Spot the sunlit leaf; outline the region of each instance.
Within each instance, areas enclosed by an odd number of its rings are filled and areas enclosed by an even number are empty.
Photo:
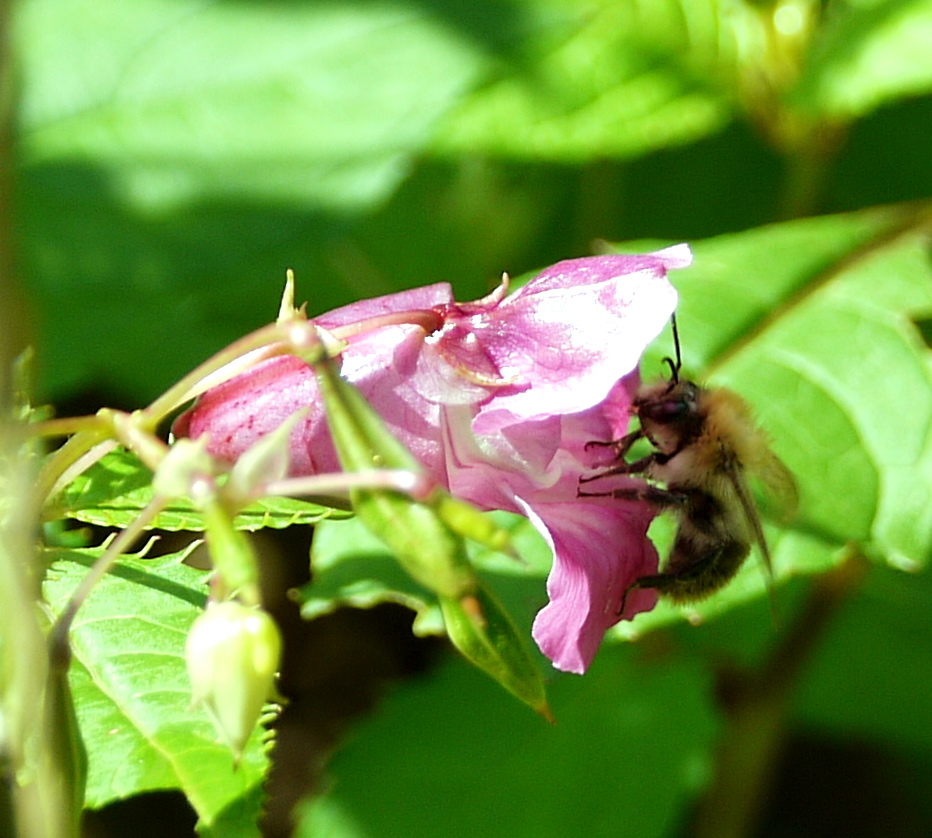
[[[853,119],[898,98],[928,94],[932,89],[932,64],[928,56],[928,45],[932,36],[932,2],[928,0],[856,0],[829,8],[794,98],[808,108],[811,113],[833,118]]]
[[[126,527],[152,498],[151,473],[134,455],[123,450],[117,450],[108,455],[71,483],[57,499],[58,509],[62,514],[84,522],[106,527]],[[346,517],[347,512],[292,498],[267,496],[242,510],[235,520],[237,529],[254,531],[264,528],[282,529],[295,524],[313,524],[330,517]],[[150,524],[150,528],[171,531],[186,530],[203,531],[203,518],[188,499],[174,499]]]
[[[311,548],[312,581],[301,590],[302,614],[310,620],[345,606],[369,608],[385,602],[401,604],[417,612],[413,630],[417,635],[444,634],[444,625],[436,599],[404,572],[383,544],[357,518],[348,521],[324,522],[316,527]],[[490,513],[496,525],[508,531],[514,548],[520,556],[520,561],[467,541],[469,557],[526,635],[530,634],[530,617],[546,601],[542,583],[549,571],[551,556],[546,544],[524,517],[506,513]]]
[[[184,648],[187,631],[206,600],[206,573],[183,565],[184,554],[174,554],[155,559],[124,557],[94,589],[75,619],[70,637],[73,656],[70,673],[75,705],[88,757],[87,802],[92,808],[149,790],[178,788],[183,791],[204,823],[210,825],[225,809],[247,802],[255,822],[259,800],[257,792],[268,766],[262,731],[258,729],[248,743],[238,769],[228,748],[220,743],[215,730],[204,710],[191,708],[191,689],[185,666]],[[54,614],[61,612],[77,585],[103,550],[97,548],[84,550],[52,550],[48,556],[51,565],[43,590]]]
[[[529,21],[526,42],[512,52],[500,55],[499,75],[469,96],[445,121],[435,146],[444,153],[484,151],[527,159],[579,161],[606,156],[633,157],[655,149],[692,141],[719,129],[729,118],[733,107],[726,79],[733,74],[737,42],[730,21],[733,15],[708,0],[643,3],[627,0],[620,2],[578,2],[559,5],[526,3]]]
[[[385,545],[356,518],[345,522],[324,523],[316,528],[311,549],[312,582],[301,590],[302,614],[308,620],[330,613],[341,607],[371,608],[387,601],[403,605],[418,613],[412,629],[418,634],[443,634],[443,622],[436,600],[407,574]]]
[[[772,438],[774,448],[795,474],[800,488],[800,508],[792,522],[767,521],[777,578],[820,570],[840,560],[849,544],[894,566],[914,570],[932,556],[932,377],[929,352],[912,320],[932,306],[932,271],[925,231],[929,215],[912,207],[793,222],[694,243],[695,264],[675,278],[681,297],[677,313],[686,374],[732,388],[748,400]],[[717,596],[687,610],[694,618],[707,616],[763,592],[766,583],[758,561],[751,560],[736,581]],[[680,610],[661,604],[654,612],[618,629],[625,634],[663,623]],[[661,371],[659,356],[671,352],[670,337],[662,337],[641,369]]]
[[[433,18],[403,5],[283,4],[271,11],[259,4],[140,1],[131,10],[113,0],[88,4],[79,0],[34,0],[23,5],[18,28],[24,55],[23,139],[30,164],[54,159],[91,160],[108,168],[127,197],[149,208],[220,194],[240,197],[249,192],[346,208],[383,199],[405,174],[408,155],[424,144],[433,124],[475,74],[483,59],[462,38]]]

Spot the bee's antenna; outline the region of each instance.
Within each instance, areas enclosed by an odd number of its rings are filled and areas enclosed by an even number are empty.
[[[671,322],[676,358],[675,363],[672,358],[667,357],[662,360],[669,366],[671,374],[671,385],[678,383],[679,379],[679,373],[682,366],[680,345],[676,317],[674,312],[671,316]]]
[[[676,364],[675,369],[677,378],[682,365],[680,344],[676,316],[674,312],[671,316],[671,321],[676,357]]]

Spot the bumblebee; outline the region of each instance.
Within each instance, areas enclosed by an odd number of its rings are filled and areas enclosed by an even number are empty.
[[[612,475],[641,475],[649,481],[641,486],[620,488],[605,492],[578,492],[582,496],[611,496],[615,498],[644,501],[676,515],[678,526],[672,547],[660,573],[640,577],[625,591],[621,607],[632,588],[653,588],[676,603],[689,603],[707,598],[732,580],[756,543],[760,549],[769,578],[773,565],[748,477],[755,476],[787,512],[796,507],[796,484],[789,470],[771,450],[767,436],[754,421],[749,407],[737,394],[724,388],[706,388],[680,378],[681,360],[675,317],[672,322],[676,359],[664,358],[671,371],[670,380],[642,386],[632,405],[640,426],[617,441],[588,443],[612,447],[619,461],[600,472],[579,481],[585,483]],[[631,463],[624,458],[639,439],[646,439],[654,450]]]

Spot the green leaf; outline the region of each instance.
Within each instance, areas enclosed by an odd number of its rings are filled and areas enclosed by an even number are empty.
[[[932,37],[932,2],[928,0],[860,0],[834,5],[829,11],[814,43],[808,62],[791,99],[825,118],[852,120],[896,99],[930,93],[932,89],[932,63],[929,59],[928,46]]]
[[[405,5],[297,4],[262,5],[138,0],[130,11],[117,0],[101,0],[89,7],[83,0],[32,0],[20,9],[17,31],[24,79],[21,123],[27,161],[33,164],[56,159],[91,160],[109,170],[120,193],[148,209],[220,195],[239,198],[246,194],[306,201],[343,210],[383,200],[405,174],[408,157],[425,143],[436,120],[474,77],[483,60],[478,50],[430,15]]]
[[[456,647],[473,663],[486,672],[515,696],[526,703],[548,721],[554,721],[547,701],[544,683],[525,641],[519,634],[510,616],[486,586],[480,584],[474,593],[458,598],[439,597],[440,603],[448,635]]]
[[[932,447],[929,435],[932,398],[930,355],[913,320],[932,307],[932,277],[926,235],[928,208],[903,207],[793,222],[694,243],[695,264],[674,278],[681,296],[677,314],[686,375],[734,389],[750,402],[780,455],[798,478],[800,510],[788,526],[772,515],[767,521],[777,578],[820,570],[838,561],[849,543],[895,567],[913,569],[927,562],[932,552]],[[688,609],[693,619],[701,619],[761,593],[765,582],[756,560],[751,560],[736,581],[716,597]],[[628,634],[668,621],[680,610],[664,605],[617,631]],[[641,367],[646,377],[660,368],[659,356],[671,353],[670,338],[663,336]]]
[[[183,565],[184,552],[153,559],[125,557],[100,581],[78,613],[70,635],[73,655],[70,674],[75,707],[88,756],[87,804],[96,808],[114,800],[152,790],[176,788],[185,793],[204,825],[210,825],[228,808],[247,804],[254,822],[258,816],[259,789],[268,767],[262,730],[256,729],[236,770],[230,750],[221,743],[205,711],[191,708],[191,688],[185,668],[185,637],[206,599],[206,573]],[[103,548],[49,551],[50,568],[42,590],[54,614],[59,614]]]
[[[467,823],[469,836],[613,836],[628,834],[649,838],[673,834],[696,787],[705,776],[716,726],[706,677],[695,659],[666,658],[663,666],[647,667],[631,646],[603,650],[584,679],[558,675],[548,689],[558,724],[549,726],[514,703],[504,701],[485,677],[455,661],[387,696],[378,714],[360,725],[331,766],[332,787],[328,795],[304,804],[298,836],[387,838],[459,834]]]
[[[315,527],[311,550],[312,581],[301,589],[302,615],[309,620],[343,607],[370,608],[385,602],[404,605],[417,613],[412,631],[419,636],[445,634],[444,624],[436,598],[404,572],[385,545],[357,518],[346,521],[325,521]],[[497,527],[507,531],[519,559],[496,552],[473,542],[467,542],[468,556],[524,635],[530,635],[531,616],[546,602],[543,581],[549,572],[551,560],[550,549],[526,518],[515,514],[495,512],[487,514]]]
[[[906,211],[898,220],[895,213],[864,214],[878,222],[872,240],[810,276],[799,294],[785,297],[783,306],[756,323],[744,338],[712,363],[713,379],[746,394],[776,441],[775,446],[799,478],[802,508],[795,527],[841,544],[854,540],[896,565],[925,563],[932,551],[932,450],[928,443],[929,418],[932,414],[932,378],[930,356],[910,318],[932,306],[932,276],[926,235],[928,217]],[[757,243],[776,258],[776,249],[786,247],[781,232],[805,231],[811,242],[829,231],[816,220],[761,231]],[[847,219],[856,227],[864,216],[856,215]]]
[[[649,151],[692,141],[717,130],[728,121],[732,110],[731,95],[723,83],[734,70],[737,38],[730,24],[732,10],[710,0],[640,2],[626,0],[622,2],[524,3],[525,39],[510,52],[501,54],[497,76],[463,100],[444,122],[435,146],[440,153],[474,153],[478,150],[526,159],[545,159],[577,162],[606,156],[633,157]]]
[[[152,498],[151,473],[132,453],[119,449],[105,457],[68,485],[58,498],[56,512],[83,522],[108,527],[126,527]],[[313,524],[330,517],[344,517],[351,513],[300,500],[282,497],[268,497],[253,503],[236,516],[234,523],[237,529],[254,531],[265,528],[281,529],[296,524]],[[190,501],[182,498],[174,501],[151,522],[150,528],[171,531],[185,530],[204,531],[203,517]]]
[[[536,552],[543,559],[534,567],[471,543],[468,550],[480,566],[511,570],[500,577],[488,573],[488,585],[478,581],[476,592],[460,601],[442,601],[439,608],[436,597],[404,573],[390,551],[357,518],[346,522],[326,522],[316,528],[311,550],[312,581],[301,590],[302,615],[309,620],[344,606],[367,608],[386,602],[401,604],[417,612],[412,631],[419,635],[448,634],[463,654],[542,715],[550,718],[537,663],[542,657],[530,652],[524,639],[530,634],[528,600],[543,602],[543,578],[549,565],[549,550],[538,536],[543,549]],[[490,516],[492,523],[515,534],[531,527],[523,517],[503,513]]]
[[[308,620],[331,613],[341,607],[371,608],[386,602],[401,604],[416,612],[413,631],[420,636],[445,634],[443,620],[436,600],[403,569],[386,546],[357,518],[346,521],[322,523],[315,528],[311,549],[312,582],[301,589],[302,615]]]

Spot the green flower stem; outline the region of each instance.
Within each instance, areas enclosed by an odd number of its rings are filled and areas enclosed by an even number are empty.
[[[170,447],[154,434],[155,429],[144,413],[139,410],[131,414],[103,408],[98,414],[106,418],[116,437],[117,441],[127,448],[135,452],[140,459],[151,471],[155,472],[168,453]]]
[[[36,479],[33,489],[35,508],[42,509],[64,484],[71,480],[115,447],[116,443],[109,430],[102,421],[99,428],[79,432],[72,437],[45,462]]]
[[[432,503],[422,504],[402,493],[359,488],[350,493],[355,512],[370,530],[387,545],[412,577],[429,589],[441,595],[456,599],[473,593],[477,580],[468,562],[462,540],[439,516]],[[401,443],[391,435],[358,390],[341,378],[337,366],[329,359],[315,364],[320,390],[326,407],[328,423],[341,464],[346,472],[370,471],[381,466],[394,469],[409,470],[416,475],[424,475],[423,468]]]
[[[132,542],[159,513],[166,503],[162,498],[155,498],[113,542],[84,578],[52,629],[44,647],[33,615],[28,621],[21,615],[15,643],[3,644],[16,650],[15,658],[28,662],[34,696],[29,701],[29,717],[37,727],[30,737],[40,745],[34,753],[34,780],[15,791],[19,834],[26,836],[61,838],[78,835],[86,777],[86,755],[80,735],[67,675],[70,662],[69,634],[75,616],[94,586]],[[1,589],[16,596],[21,611],[31,612],[34,608],[32,597],[20,596],[15,586],[4,584]],[[36,666],[36,660],[43,660],[43,653],[47,653],[48,666]],[[25,686],[23,679],[15,679],[20,691]],[[36,689],[37,679],[44,681],[43,687]],[[13,609],[3,608],[4,613],[13,613]],[[29,643],[23,630],[28,627]],[[19,731],[21,738],[26,739],[25,731]],[[21,693],[20,700],[27,698]]]
[[[160,420],[171,412],[199,395],[241,373],[263,360],[283,355],[295,355],[312,364],[323,351],[314,325],[306,320],[293,319],[280,321],[260,329],[235,342],[200,365],[151,403],[144,411],[154,419]],[[393,325],[418,325],[428,333],[442,326],[442,317],[435,312],[418,310],[384,315],[334,329],[330,334],[338,340]]]
[[[273,323],[251,333],[231,344],[191,371],[147,406],[144,412],[156,423],[179,407],[202,393],[242,372],[263,360],[285,354],[293,354],[291,343],[303,343],[295,327],[302,331],[313,330],[310,325],[297,323]]]
[[[77,433],[62,446],[44,465],[37,479],[34,489],[34,497],[38,508],[42,508],[61,488],[112,450],[119,443],[136,452],[144,463],[154,471],[168,452],[168,446],[154,434],[156,424],[141,410],[130,414],[103,407],[94,417],[82,417],[89,429]],[[46,510],[47,515],[53,510]]]
[[[0,712],[5,786],[3,794],[14,810],[0,813],[0,832],[28,838],[72,838],[78,834],[73,821],[72,791],[78,789],[80,780],[68,763],[67,754],[60,751],[58,737],[65,733],[47,728],[48,703],[57,700],[51,690],[52,678],[48,664],[41,612],[35,605],[38,594],[34,569],[39,566],[33,529],[34,513],[28,501],[29,468],[4,427],[0,431],[0,452],[9,468],[0,487],[0,597]]]
[[[834,159],[847,137],[847,124],[823,122],[811,124],[800,130],[795,142],[784,149],[785,173],[777,213],[778,218],[789,220],[813,214],[817,208]]]
[[[416,500],[423,501],[428,499],[435,488],[432,482],[423,475],[400,469],[371,469],[354,472],[342,472],[303,477],[285,478],[267,483],[257,488],[252,499],[257,500],[264,496],[312,496],[321,497],[333,494],[345,494],[358,488],[388,490],[405,494]]]
[[[321,356],[322,350],[317,327],[307,319],[302,308],[297,310],[294,305],[294,275],[289,269],[277,321],[244,337],[225,348],[200,365],[151,403],[144,411],[157,422],[181,405],[263,360],[281,355],[297,355],[311,364]],[[333,329],[332,336],[338,340],[393,325],[419,325],[427,334],[443,326],[443,315],[431,310],[413,310],[382,315]]]
[[[328,422],[342,466],[347,472],[357,472],[381,467],[406,470],[423,475],[424,469],[412,454],[388,432],[381,420],[373,411],[358,390],[342,378],[338,367],[332,359],[324,358],[314,364],[318,382],[327,413]]]
[[[24,426],[21,431],[30,436],[49,438],[61,436],[69,436],[82,431],[92,431],[101,429],[105,425],[97,414],[74,417],[62,417],[40,421]]]
[[[520,562],[520,558],[512,545],[510,533],[498,525],[488,516],[469,504],[444,492],[436,492],[431,501],[438,514],[452,531],[493,551],[503,553]]]
[[[40,506],[45,504],[65,482],[72,480],[111,450],[117,440],[138,453],[153,468],[153,463],[147,461],[160,459],[153,451],[154,434],[160,421],[173,410],[213,386],[267,357],[291,353],[295,345],[305,352],[308,339],[299,332],[314,329],[308,326],[296,333],[293,324],[276,323],[256,331],[218,353],[175,384],[143,410],[127,414],[104,408],[97,415],[39,423],[33,433],[49,437],[77,431],[45,464],[36,481],[35,494]],[[143,452],[137,451],[137,445],[143,446]],[[148,458],[142,455],[147,452],[151,454]],[[216,376],[223,369],[224,375]]]
[[[81,735],[68,676],[68,666],[53,666],[49,668],[43,706],[44,714],[42,734],[46,740],[46,746],[43,750],[46,764],[39,767],[50,775],[50,783],[55,782],[58,800],[46,809],[53,809],[44,813],[46,817],[55,817],[60,828],[69,836],[80,836],[80,825],[86,789],[87,769],[87,755]],[[59,810],[53,814],[56,804]]]
[[[552,720],[543,683],[532,656],[510,618],[473,569],[467,557],[464,538],[473,538],[497,550],[507,546],[507,536],[475,509],[451,497],[438,486],[421,502],[394,489],[377,490],[367,483],[349,493],[358,519],[391,550],[398,562],[412,578],[437,595],[450,639],[463,655],[548,720]],[[411,471],[414,476],[423,475],[423,468],[392,434],[354,386],[343,380],[335,363],[326,358],[314,364],[333,440],[344,469],[350,473],[365,474],[380,466]]]
[[[205,537],[211,561],[218,575],[219,587],[214,589],[214,597],[220,601],[234,596],[245,606],[259,606],[261,602],[258,561],[248,537],[234,526],[232,513],[226,508],[217,494],[207,495],[205,486],[205,495],[198,497],[202,492],[196,491],[192,492],[195,502],[204,516]]]

